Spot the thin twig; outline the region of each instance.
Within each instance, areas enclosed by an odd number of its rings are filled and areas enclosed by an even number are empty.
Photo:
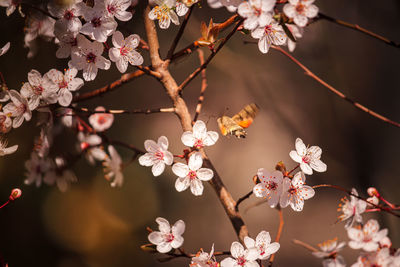
[[[284,224],[283,213],[281,207],[279,205],[275,208],[278,210],[279,216],[279,225],[277,234],[275,239],[276,240],[274,241],[279,243],[283,229]],[[272,266],[275,259],[275,257],[276,253],[275,253],[271,255],[269,262],[269,267],[271,267]]]
[[[195,6],[196,5],[192,5],[186,15],[173,42],[169,50],[167,55],[167,59],[171,59],[178,44],[184,32],[186,26],[188,22],[193,10]]]
[[[253,190],[251,190],[251,191],[242,197],[237,200],[239,201],[237,201],[235,206],[235,210],[238,211],[240,203],[247,199],[253,194]]]
[[[312,252],[318,252],[319,250],[312,246],[306,243],[296,239],[293,239],[292,242],[305,248]]]
[[[146,67],[140,66],[136,66],[136,68],[137,68],[147,74],[147,75],[155,77],[156,79],[160,79],[161,77],[160,73],[154,71],[149,68],[150,67],[144,66]]]
[[[331,17],[320,12],[319,13],[317,19],[323,19],[341,26],[343,26],[354,30],[365,34],[369,36],[379,40],[391,46],[398,48],[400,48],[400,44],[390,40],[387,38],[375,33],[360,26],[356,24],[354,24],[341,20]]]
[[[206,69],[203,69],[201,73],[202,81],[201,87],[200,94],[198,98],[198,102],[196,107],[195,114],[193,121],[194,122],[197,120],[202,108],[202,106],[204,99],[204,94],[207,88],[208,84],[207,85]],[[199,58],[201,66],[203,63],[204,65],[204,53],[202,50],[198,50]]]
[[[92,114],[98,113],[115,114],[143,114],[162,113],[171,113],[175,112],[175,108],[171,107],[172,108],[163,108],[143,109],[123,110],[112,110],[108,109],[104,110],[92,110],[85,108],[76,108],[72,107],[72,109],[76,112],[80,112]],[[73,116],[76,114],[69,114]]]
[[[197,76],[201,71],[207,67],[207,66],[215,56],[227,42],[233,35],[237,30],[238,28],[242,23],[244,19],[240,19],[237,23],[235,27],[233,29],[220,44],[216,50],[212,52],[205,62],[186,78],[184,82],[182,82],[178,89],[180,92]]]
[[[368,108],[352,99],[348,97],[340,91],[336,89],[332,86],[324,81],[319,77],[312,72],[299,61],[290,54],[280,47],[276,46],[270,46],[274,49],[277,50],[286,56],[301,68],[305,71],[305,74],[312,78],[328,89],[336,95],[350,103],[355,107],[380,120],[387,123],[400,128],[400,123],[394,121]]]

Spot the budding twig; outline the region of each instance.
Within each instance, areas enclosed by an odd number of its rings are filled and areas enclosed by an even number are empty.
[[[292,242],[305,248],[312,252],[319,252],[317,251],[319,250],[314,247],[306,243],[296,239],[293,239]]]

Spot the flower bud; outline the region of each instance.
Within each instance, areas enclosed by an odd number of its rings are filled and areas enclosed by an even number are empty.
[[[368,203],[369,201],[368,205],[370,206],[374,206],[370,204],[369,203],[375,204],[373,205],[378,205],[379,203],[379,199],[375,196],[373,196],[367,199]]]
[[[18,198],[21,197],[22,193],[22,191],[18,188],[14,188],[14,190],[13,188],[9,197],[9,200],[12,201],[13,201]]]
[[[379,196],[378,190],[377,189],[373,187],[369,187],[367,191],[368,195],[372,197],[375,196]]]

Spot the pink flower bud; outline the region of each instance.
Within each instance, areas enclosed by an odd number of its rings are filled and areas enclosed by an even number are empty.
[[[373,196],[379,196],[378,190],[377,189],[373,187],[369,187],[367,191],[368,195],[372,197]]]
[[[13,201],[18,198],[21,197],[22,193],[22,191],[18,188],[14,188],[14,190],[13,188],[9,197],[10,200]]]
[[[368,203],[369,201],[368,205],[370,206],[374,206],[370,204],[369,203],[371,203],[377,205],[379,204],[379,199],[375,196],[373,196],[367,199]]]

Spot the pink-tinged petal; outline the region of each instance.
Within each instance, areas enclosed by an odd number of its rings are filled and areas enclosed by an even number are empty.
[[[311,153],[313,158],[319,159],[321,157],[322,153],[322,149],[320,147],[316,146],[311,146],[308,150],[309,153]]]
[[[159,20],[159,25],[161,29],[165,29],[169,28],[171,20],[169,19],[171,18],[165,18],[167,19],[163,19]],[[150,17],[150,12],[149,15]]]
[[[101,69],[108,70],[110,68],[111,64],[110,60],[103,58],[105,57],[99,56],[98,56],[96,60],[96,66]]]
[[[198,196],[202,195],[204,188],[203,184],[202,184],[201,180],[197,179],[194,179],[190,181],[190,188],[193,195]]]
[[[139,45],[140,41],[140,39],[139,35],[135,34],[131,34],[133,35],[128,36],[125,41],[125,44],[134,49],[135,48]]]
[[[251,36],[256,39],[259,39],[263,37],[265,33],[264,27],[260,27],[258,28],[257,28],[251,32]]]
[[[6,148],[2,151],[3,155],[6,155],[14,153],[18,148],[18,145],[16,145]]]
[[[144,145],[144,146],[146,150],[147,151],[152,153],[156,153],[159,149],[159,147],[156,143],[155,141],[151,140],[145,140]]]
[[[114,47],[109,50],[109,57],[111,61],[116,62],[120,59],[121,56],[120,51],[119,49]]]
[[[153,154],[147,153],[139,157],[139,163],[140,165],[148,167],[153,165],[154,163],[152,155]]]
[[[97,135],[93,134],[94,135],[89,135],[86,140],[86,142],[93,146],[95,145],[99,145],[102,141],[101,137]]]
[[[274,242],[269,245],[267,247],[265,251],[265,254],[270,255],[275,253],[279,250],[280,246],[280,244],[276,242]]]
[[[355,249],[359,249],[364,247],[364,243],[356,241],[349,241],[348,244],[350,248]]]
[[[179,177],[183,178],[187,176],[189,173],[189,167],[185,164],[178,162],[173,165],[172,168],[173,173]]]
[[[231,255],[235,258],[237,258],[241,256],[243,256],[245,251],[243,246],[238,242],[234,241],[231,246],[230,252],[231,250]]]
[[[299,195],[304,199],[308,199],[312,198],[315,194],[315,192],[313,188],[309,186],[305,185],[300,189],[299,190]]]
[[[267,195],[265,188],[260,182],[259,184],[255,185],[253,189],[253,192],[256,197],[266,197]]]
[[[260,267],[259,264],[255,261],[247,261],[243,267]]]
[[[272,18],[272,13],[264,13],[258,18],[258,22],[260,27],[264,27],[272,22],[273,16]]]
[[[196,171],[201,168],[201,167],[203,163],[202,156],[200,152],[197,152],[190,156],[188,164],[190,170],[195,171]]]
[[[93,157],[97,160],[100,161],[104,161],[106,158],[106,153],[100,148],[96,148],[98,147],[90,149],[90,152]]]
[[[255,240],[247,236],[245,236],[244,241],[244,243],[247,248],[251,248],[255,247]]]
[[[87,64],[83,69],[83,78],[87,81],[91,81],[95,79],[97,75],[98,69],[94,64]]]
[[[255,29],[258,25],[258,17],[255,16],[251,16],[249,17],[244,21],[243,25],[245,29],[251,30]]]
[[[293,178],[291,183],[296,187],[298,187],[304,184],[305,182],[305,178],[304,174],[300,171],[296,173]]]
[[[308,19],[306,16],[298,14],[296,14],[293,20],[299,27],[305,27],[307,25]]]
[[[372,235],[378,232],[379,230],[379,223],[374,219],[370,219],[363,227],[363,229],[364,233],[368,235]]]
[[[256,243],[257,245],[264,244],[269,244],[271,242],[271,238],[269,232],[265,231],[261,231],[257,236],[256,239]]]
[[[17,128],[21,126],[24,120],[24,118],[21,114],[21,116],[15,117],[13,120],[13,128]]]
[[[297,5],[297,3],[300,3],[298,2],[303,0],[289,0],[289,3],[292,5]]]
[[[283,10],[284,14],[290,18],[293,18],[297,13],[295,8],[296,7],[290,4],[285,4],[285,7],[284,5]]]
[[[169,14],[170,16],[171,21],[176,25],[177,25],[181,24],[179,23],[179,19],[177,15],[174,11],[171,10]]]
[[[161,232],[162,233],[170,233],[171,228],[169,223],[166,219],[161,217],[157,217],[155,221],[158,223],[159,229]]]
[[[7,42],[6,45],[3,46],[0,50],[0,56],[4,55],[9,50],[10,46],[10,42]]]
[[[221,261],[221,267],[233,267],[237,266],[236,264],[236,260],[233,260],[235,259],[228,257],[230,258],[225,258],[225,259]]]
[[[197,120],[193,127],[193,135],[194,137],[199,139],[205,137],[207,129],[205,123],[203,121],[199,120]]]
[[[310,5],[306,7],[305,14],[308,18],[313,18],[317,16],[318,15],[318,11],[319,11],[318,7],[314,5]]]
[[[164,158],[163,160],[165,164],[170,165],[173,163],[173,154],[171,152],[167,151],[165,151],[164,154]]]
[[[206,137],[203,140],[203,144],[206,146],[210,146],[215,144],[219,138],[219,134],[217,132],[213,131],[209,131],[206,133]]]
[[[128,60],[126,58],[122,57],[116,62],[116,66],[118,70],[122,73],[125,73],[128,67]]]
[[[165,163],[163,161],[159,161],[155,163],[152,167],[152,172],[155,177],[156,177],[162,174],[165,168]]]
[[[320,160],[312,160],[310,163],[311,168],[318,172],[325,172],[327,169],[327,165]]]
[[[362,249],[368,252],[371,252],[376,251],[379,247],[378,243],[372,242],[371,241],[363,245]]]
[[[70,81],[68,86],[68,90],[73,91],[79,90],[84,84],[83,80],[80,78],[74,78],[74,79]],[[73,69],[77,71],[75,68],[71,68]]]
[[[303,162],[301,162],[300,165],[301,170],[306,174],[308,175],[312,175],[313,173],[313,171],[311,167],[307,164]]]
[[[175,183],[175,189],[179,192],[185,191],[190,185],[190,181],[189,177],[186,177],[182,178],[178,177]]]
[[[189,147],[193,147],[195,143],[196,140],[191,131],[187,131],[183,133],[181,137],[181,140],[184,145]]]
[[[258,47],[261,52],[265,54],[266,52],[267,54],[271,45],[271,40],[265,35],[259,39],[258,43]]]
[[[306,155],[307,151],[307,147],[306,146],[302,140],[303,139],[297,138],[296,137],[295,146],[296,150],[299,155],[299,156],[303,157],[302,156]]]
[[[212,170],[207,168],[200,168],[200,169],[196,171],[197,176],[200,180],[204,181],[208,181],[212,179],[214,174]]]
[[[294,195],[293,197],[292,195],[292,198],[290,202],[290,205],[294,211],[302,211],[304,206],[304,200]]]
[[[163,136],[161,136],[158,138],[157,145],[162,148],[162,150],[166,151],[168,149],[169,143],[167,137]]]
[[[348,230],[347,228],[347,233],[349,238],[352,240],[358,241],[362,241],[364,236],[362,230],[354,228],[349,228]]]
[[[293,52],[295,50],[296,46],[296,42],[291,41],[293,40],[288,39],[288,48],[290,52]]]
[[[154,11],[156,11],[154,8],[149,12],[148,17],[152,20],[156,20],[157,18],[157,13]]]
[[[161,232],[157,231],[155,231],[151,232],[148,236],[148,239],[151,243],[156,245],[160,244],[164,242],[163,234]]]
[[[164,242],[158,245],[157,246],[157,251],[159,251],[161,253],[166,253],[170,251],[171,251],[172,247],[170,243],[168,242]]]
[[[271,208],[275,208],[279,202],[280,200],[280,194],[281,196],[280,192],[279,194],[280,190],[276,191],[273,191],[275,192],[269,194],[268,204]]]
[[[125,44],[123,35],[122,34],[120,31],[117,31],[113,34],[112,38],[112,42],[114,47],[119,48],[120,48]]]
[[[240,16],[246,18],[252,16],[254,12],[254,10],[250,3],[248,2],[243,2],[238,6],[238,10],[237,11]]]
[[[181,247],[184,241],[184,238],[182,236],[178,235],[176,236],[174,236],[174,240],[171,243],[172,248],[177,248]]]
[[[375,234],[374,238],[373,236],[373,241],[376,242],[381,242],[386,236],[387,238],[388,230],[389,229],[382,229],[382,230]],[[390,240],[389,241],[390,243]]]
[[[171,230],[173,235],[176,236],[180,236],[184,233],[185,229],[185,225],[184,221],[180,220],[179,220],[172,226],[172,230]]]
[[[58,101],[60,105],[65,107],[69,106],[71,102],[73,97],[71,93],[68,89],[64,88],[60,90],[58,94]]]
[[[42,81],[42,77],[40,73],[36,70],[31,70],[28,74],[28,79],[29,83],[33,86],[40,86]]]
[[[134,66],[138,66],[143,64],[144,60],[140,53],[139,53],[136,51],[132,50],[128,56],[128,60],[130,64]]]
[[[129,21],[132,17],[132,13],[125,11],[121,11],[123,12],[119,12],[115,14],[115,16],[118,20],[123,21]]]
[[[245,251],[245,258],[249,261],[255,261],[259,256],[260,255],[257,249],[258,248],[252,247],[254,248],[250,248]],[[259,266],[258,263],[257,266]],[[245,266],[247,266],[246,264]],[[247,262],[246,263],[247,265]]]

